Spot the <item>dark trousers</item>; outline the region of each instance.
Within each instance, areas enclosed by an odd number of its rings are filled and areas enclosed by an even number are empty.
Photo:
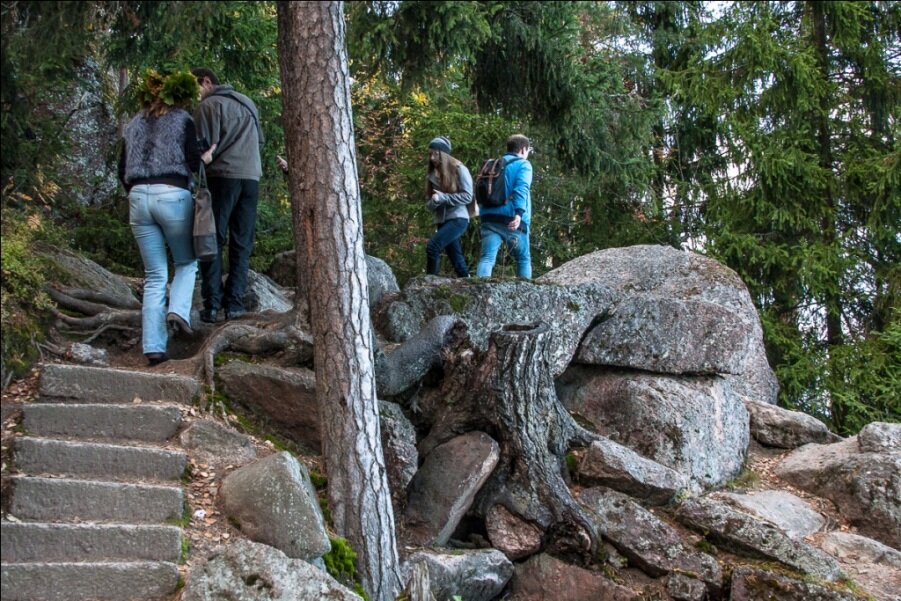
[[[428,274],[435,275],[439,273],[442,250],[445,250],[457,275],[461,277],[469,277],[469,272],[460,242],[460,238],[466,230],[469,224],[469,220],[462,218],[448,220],[438,226],[436,232],[429,241],[426,248],[427,260],[427,265],[426,269]]]
[[[208,184],[212,199],[217,231],[218,254],[213,261],[200,263],[202,278],[201,292],[205,309],[218,310],[224,308],[227,313],[244,310],[244,297],[247,285],[250,258],[254,242],[258,197],[258,180],[208,177]],[[222,281],[222,252],[228,240],[228,279],[223,289]]]

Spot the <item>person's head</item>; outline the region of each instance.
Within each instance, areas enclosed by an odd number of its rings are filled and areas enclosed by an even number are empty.
[[[527,158],[533,148],[530,139],[521,134],[514,134],[507,139],[506,146],[506,152],[516,154]]]
[[[444,136],[439,136],[431,140],[428,146],[429,158],[429,172],[437,172],[439,181],[441,182],[442,191],[452,193],[457,191],[457,184],[458,176],[457,169],[458,161],[451,156],[452,146],[450,140]]]
[[[219,85],[219,80],[214,72],[207,68],[195,68],[190,71],[196,78],[201,90],[201,98],[203,99],[212,92]]]

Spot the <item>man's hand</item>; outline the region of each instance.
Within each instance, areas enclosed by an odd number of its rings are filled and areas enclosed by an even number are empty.
[[[205,165],[209,165],[212,160],[212,155],[218,144],[212,144],[208,150],[201,155],[201,159]]]
[[[515,231],[519,229],[521,223],[521,219],[520,215],[517,214],[514,218],[508,225],[508,229]]]

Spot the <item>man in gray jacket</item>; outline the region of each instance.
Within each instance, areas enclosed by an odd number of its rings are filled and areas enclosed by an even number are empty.
[[[203,309],[200,314],[202,321],[212,323],[218,320],[219,312],[224,309],[226,319],[239,317],[246,313],[243,301],[247,284],[250,258],[254,242],[259,180],[262,174],[260,149],[263,139],[257,107],[248,97],[235,91],[231,85],[220,85],[217,76],[209,69],[197,68],[192,70],[201,88],[201,102],[193,114],[198,134],[213,150],[206,170],[216,223],[219,252],[214,260],[201,263]],[[228,276],[224,289],[222,282],[222,250],[228,238]]]

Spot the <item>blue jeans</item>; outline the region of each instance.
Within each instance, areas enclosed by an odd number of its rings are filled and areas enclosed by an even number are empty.
[[[208,184],[212,199],[217,231],[218,252],[215,260],[201,263],[202,284],[201,291],[204,308],[210,310],[226,309],[226,313],[244,310],[244,297],[248,281],[249,261],[253,247],[258,199],[258,181],[254,180],[208,177]],[[228,277],[224,287],[222,283],[222,251],[228,240]]]
[[[502,242],[506,244],[513,255],[516,265],[516,276],[526,279],[531,279],[532,273],[528,234],[520,230],[509,230],[505,224],[490,222],[483,222],[480,229],[481,239],[481,253],[477,269],[477,277],[490,277]]]
[[[429,241],[426,247],[427,261],[426,272],[431,275],[438,275],[440,267],[441,251],[445,250],[457,275],[461,277],[469,277],[469,272],[460,242],[460,238],[469,226],[469,220],[462,218],[450,219],[439,225],[436,232]]]
[[[142,344],[144,353],[165,352],[168,340],[166,314],[170,312],[178,315],[190,325],[190,314],[197,267],[193,249],[193,219],[194,203],[191,194],[188,190],[164,184],[146,184],[133,186],[129,193],[129,221],[144,263],[145,275],[142,308]],[[166,289],[168,278],[167,245],[172,254],[175,270],[169,294],[168,310],[166,303]]]

